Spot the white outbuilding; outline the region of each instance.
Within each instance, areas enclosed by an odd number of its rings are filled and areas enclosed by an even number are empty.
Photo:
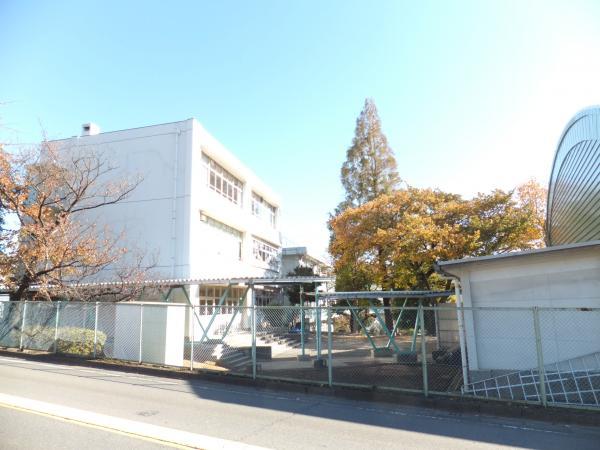
[[[439,262],[437,272],[456,279],[460,285],[459,305],[465,308],[458,316],[462,330],[460,338],[470,382],[538,368],[540,356],[547,370],[561,370],[566,367],[569,372],[600,370],[600,240],[512,253]]]

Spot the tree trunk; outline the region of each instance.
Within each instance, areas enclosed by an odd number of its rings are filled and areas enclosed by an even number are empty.
[[[351,313],[349,319],[349,324],[350,332],[352,333],[356,333],[358,330],[358,324],[356,321],[354,317],[354,314]]]
[[[10,293],[9,296],[10,301],[21,301],[26,291],[29,289],[31,281],[29,277],[25,276],[24,276],[21,281],[17,290],[13,292]]]
[[[384,314],[385,324],[390,333],[391,332],[393,328],[393,317],[392,312],[389,308],[391,305],[391,299],[389,298],[384,298],[383,300],[383,304],[387,309],[384,310]]]
[[[391,285],[388,281],[389,279],[386,266],[385,261],[384,253],[383,248],[379,247],[377,248],[379,264],[382,275],[383,282],[381,287],[383,290],[388,289]],[[391,305],[391,298],[383,298],[383,306],[388,309],[384,309],[384,321],[387,328],[390,332],[393,328],[393,319],[392,312],[389,308]]]

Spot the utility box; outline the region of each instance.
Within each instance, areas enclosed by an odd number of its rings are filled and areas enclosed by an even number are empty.
[[[114,357],[120,359],[146,362],[165,365],[182,366],[184,357],[185,306],[174,304],[122,303],[116,306],[115,322]]]

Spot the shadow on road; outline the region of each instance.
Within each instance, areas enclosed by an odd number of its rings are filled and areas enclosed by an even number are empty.
[[[577,449],[578,435],[569,431],[563,426],[523,420],[468,414],[451,413],[438,410],[377,402],[341,399],[328,396],[272,390],[246,386],[230,386],[220,383],[195,380],[189,380],[188,385],[197,396],[202,399],[247,406],[253,408],[264,408],[323,419],[360,423],[376,427],[383,427],[406,431],[429,434],[451,438],[514,447],[537,449],[564,449],[564,441],[556,439],[557,435],[570,433],[569,440]],[[399,442],[399,449],[403,445]]]
[[[45,355],[21,355],[20,359],[41,362],[40,366],[31,364],[27,369],[77,377],[142,387],[175,393],[192,394],[197,398],[225,404],[248,407],[247,413],[250,417],[255,409],[265,409],[326,420],[315,424],[321,431],[330,426],[332,434],[336,433],[335,421],[361,424],[371,426],[370,432],[377,433],[377,428],[386,428],[496,445],[537,449],[565,449],[565,441],[575,448],[591,448],[588,443],[600,441],[598,429],[551,424],[523,419],[519,417],[503,418],[466,413],[462,414],[441,410],[397,404],[348,399],[330,395],[319,395],[305,392],[306,388],[300,385],[296,386],[297,392],[248,385],[252,380],[238,380],[236,385],[230,377],[227,383],[204,379],[199,376],[187,373],[141,367],[110,365],[103,363],[70,358],[58,358]],[[1,356],[19,356],[0,351]],[[198,414],[210,414],[210,411],[199,410]],[[402,447],[403,442],[398,442],[398,448]]]

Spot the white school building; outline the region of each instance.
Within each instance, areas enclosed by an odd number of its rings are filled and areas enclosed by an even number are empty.
[[[110,173],[111,179],[141,179],[140,183],[128,198],[116,204],[101,208],[92,219],[101,225],[107,224],[114,233],[124,233],[124,247],[144,249],[154,266],[148,277],[160,279],[212,280],[206,283],[186,283],[187,296],[182,289],[170,290],[167,297],[145,295],[143,301],[167,301],[171,303],[190,303],[198,307],[196,320],[190,316],[184,319],[184,309],[176,308],[148,309],[144,324],[146,331],[161,341],[163,345],[152,344],[163,356],[157,355],[157,361],[178,360],[182,357],[183,336],[191,337],[190,325],[195,324],[193,336],[199,337],[198,323],[205,324],[218,311],[213,328],[218,330],[221,323],[228,323],[234,312],[234,305],[250,305],[251,299],[244,286],[228,285],[231,278],[274,278],[287,274],[282,272],[282,249],[279,219],[281,204],[279,196],[234,155],[204,129],[196,119],[102,133],[94,123],[83,124],[81,135],[51,142],[59,152],[84,152],[90,150],[98,154],[116,169]],[[281,292],[266,286],[258,286],[253,293],[257,305],[280,304],[284,302]],[[115,309],[117,330],[123,328],[123,333],[116,333],[115,340],[122,334],[126,339],[128,324],[136,321],[127,305]],[[153,330],[171,330],[162,340]],[[222,308],[214,308],[223,296]],[[104,272],[103,277],[110,280],[112,274]],[[234,321],[243,320],[241,313]]]
[[[281,249],[279,218],[280,201],[278,196],[236,157],[207,132],[196,119],[188,119],[183,121],[110,132],[100,132],[96,124],[83,125],[82,135],[54,142],[58,148],[73,151],[89,148],[99,153],[111,164],[115,166],[114,176],[130,178],[141,177],[142,181],[127,199],[117,204],[102,208],[99,220],[109,225],[115,233],[124,232],[126,245],[144,249],[154,253],[156,260],[154,275],[161,278],[217,278],[249,276],[273,276],[278,274]]]

